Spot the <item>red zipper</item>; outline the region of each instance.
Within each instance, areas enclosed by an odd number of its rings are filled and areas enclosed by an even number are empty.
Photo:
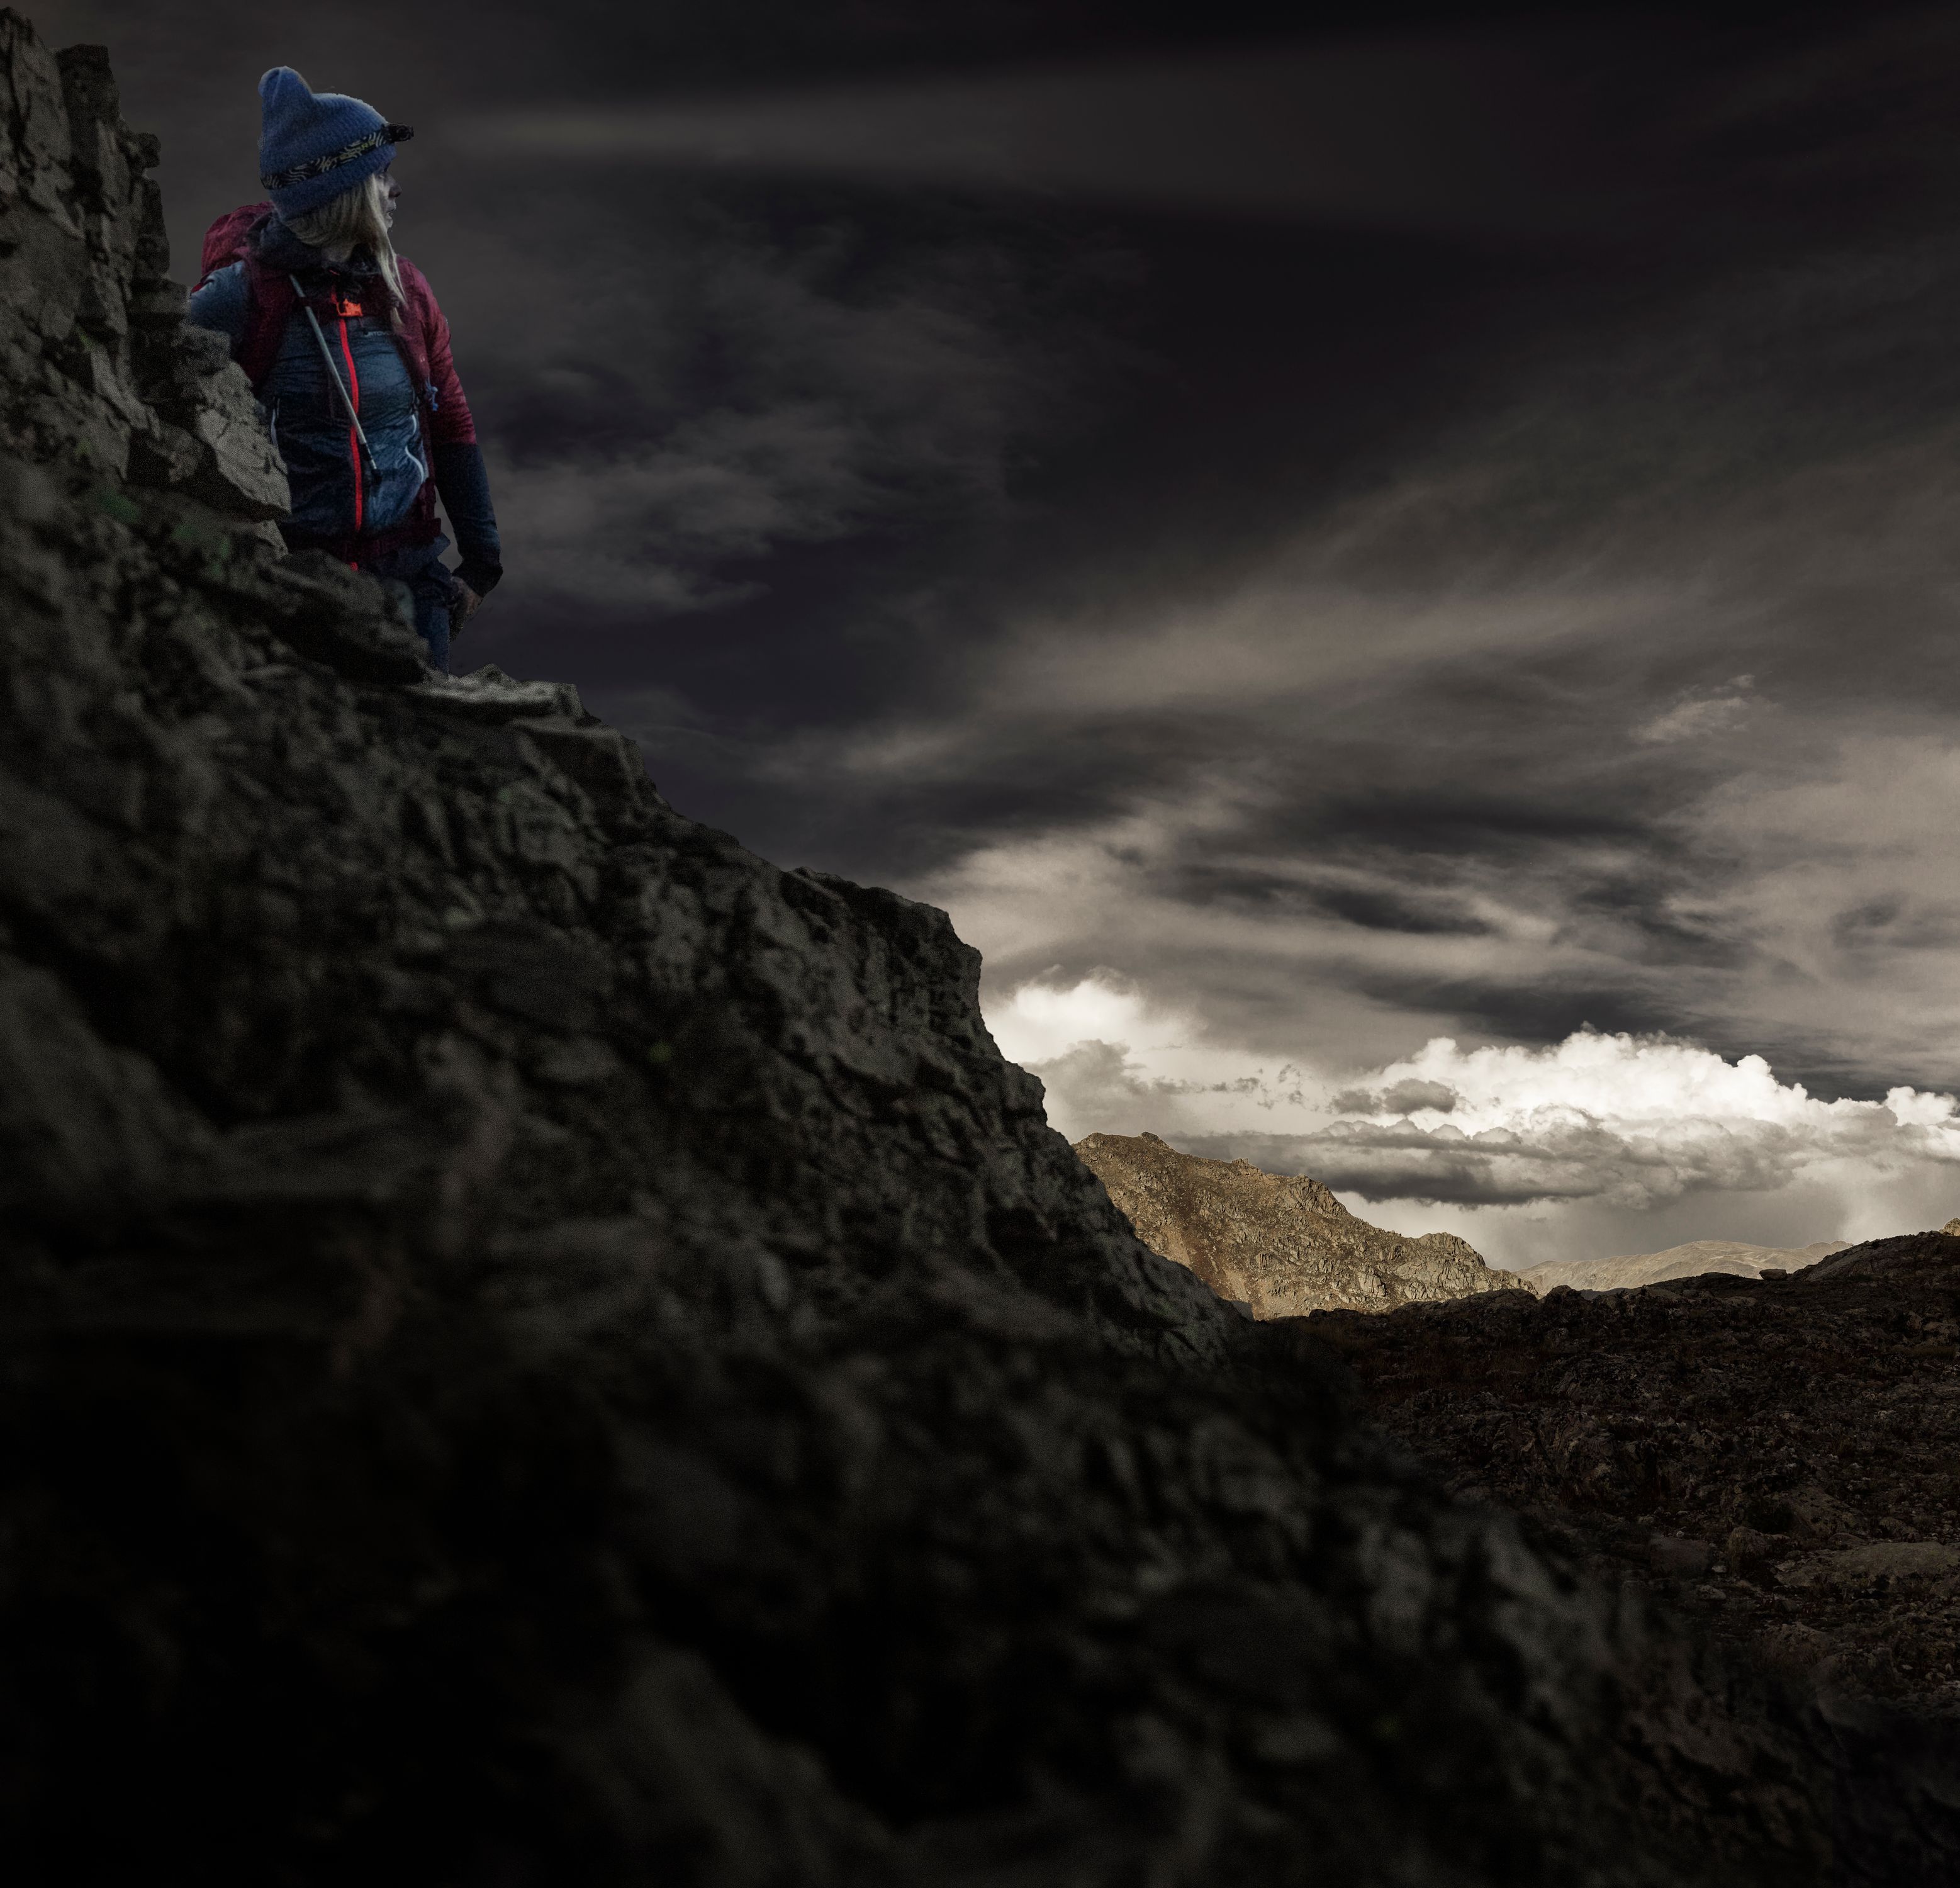
[[[355,503],[355,530],[358,535],[363,529],[364,508],[364,474],[360,454],[358,434],[353,424],[350,423],[348,438],[354,480]],[[355,415],[358,417],[361,393],[348,336],[347,319],[343,314],[339,320],[339,336],[347,370],[349,396]]]

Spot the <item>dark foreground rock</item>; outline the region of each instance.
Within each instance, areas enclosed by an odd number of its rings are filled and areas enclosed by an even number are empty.
[[[1352,1364],[1376,1415],[1444,1471],[1452,1491],[1526,1514],[1542,1539],[1565,1548],[1596,1580],[1659,1597],[1743,1654],[1814,1683],[1848,1721],[1913,1724],[1930,1749],[1960,1747],[1960,1237],[1933,1232],[1842,1250],[1798,1273],[1752,1281],[1719,1273],[1590,1298],[1574,1291],[1413,1308],[1383,1319],[1333,1313],[1311,1322]]]
[[[938,912],[817,874],[781,871],[666,806],[624,741],[552,684],[417,680],[378,591],[271,548],[241,387],[171,327],[154,196],[99,58],[49,55],[0,12],[0,1835],[11,1881],[127,1883],[164,1871],[211,1883],[1135,1884],[1597,1885],[1932,1881],[1943,1826],[1873,1781],[1877,1746],[1525,1541],[1503,1517],[1455,1506],[1346,1406],[1340,1372],[1297,1326],[1255,1326],[1139,1244],[980,1025],[975,960]],[[1901,1757],[1944,1788],[1936,1751]]]

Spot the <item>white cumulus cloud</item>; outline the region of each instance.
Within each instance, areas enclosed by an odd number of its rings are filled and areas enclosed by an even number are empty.
[[[1639,1250],[1641,1221],[1665,1221],[1653,1244],[1696,1236],[1736,1236],[1739,1202],[1759,1211],[1764,1243],[1787,1239],[1778,1196],[1802,1199],[1809,1237],[1828,1237],[1879,1216],[1868,1231],[1910,1230],[1948,1196],[1960,1204],[1960,1108],[1952,1095],[1898,1086],[1881,1099],[1820,1099],[1752,1054],[1732,1061],[1691,1042],[1582,1029],[1554,1046],[1465,1045],[1439,1036],[1406,1058],[1363,1071],[1268,1062],[1208,1039],[1195,1017],[1153,1006],[1141,991],[1106,971],[1068,984],[1031,980],[991,1001],[988,1017],[1001,1046],[1048,1084],[1050,1119],[1073,1140],[1090,1132],[1157,1132],[1187,1151],[1224,1158],[1243,1155],[1273,1171],[1309,1173],[1389,1221],[1411,1208],[1447,1209],[1470,1237],[1481,1215],[1485,1244],[1513,1243],[1520,1210],[1535,1218],[1534,1250],[1560,1250],[1556,1221],[1580,1207],[1588,1226],[1615,1221],[1621,1250]]]

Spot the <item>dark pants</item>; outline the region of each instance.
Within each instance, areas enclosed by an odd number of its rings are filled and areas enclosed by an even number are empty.
[[[431,665],[441,673],[448,673],[452,612],[456,601],[456,579],[440,559],[450,544],[447,537],[439,534],[428,544],[399,548],[384,553],[360,566],[378,579],[426,645]]]
[[[424,641],[431,667],[447,674],[453,611],[457,600],[456,578],[440,561],[450,540],[438,533],[426,543],[395,546],[363,555],[364,540],[322,540],[282,527],[290,549],[320,549],[377,579],[401,615]]]

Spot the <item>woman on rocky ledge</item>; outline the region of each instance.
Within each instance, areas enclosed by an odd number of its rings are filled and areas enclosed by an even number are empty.
[[[260,180],[271,199],[221,217],[205,236],[202,279],[189,301],[190,321],[224,333],[258,396],[289,478],[292,511],[282,530],[290,549],[320,548],[381,580],[410,612],[434,667],[447,671],[449,642],[502,575],[499,540],[474,423],[452,359],[449,329],[425,277],[393,250],[390,234],[399,191],[390,174],[397,144],[413,134],[351,96],[313,93],[298,72],[279,66],[261,79]],[[438,497],[457,538],[461,562],[453,575],[440,560],[450,541],[438,528]]]

